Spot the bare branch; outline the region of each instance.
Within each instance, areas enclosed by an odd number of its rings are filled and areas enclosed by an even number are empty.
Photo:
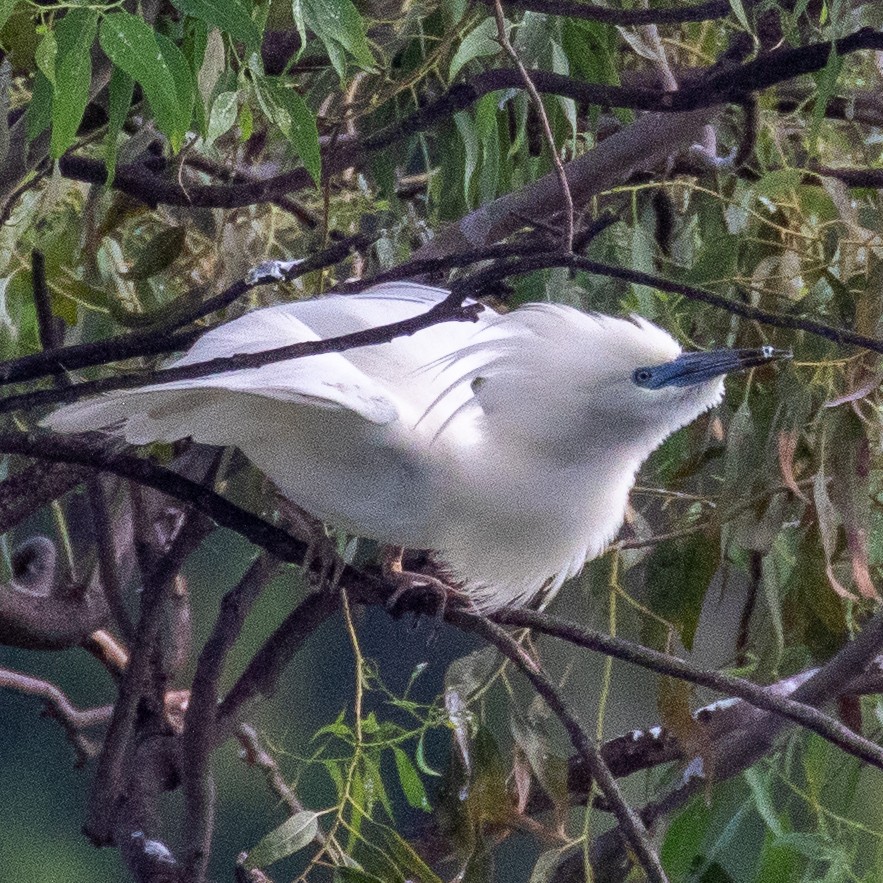
[[[508,38],[507,29],[501,0],[495,0],[494,9],[497,26],[497,38],[504,50],[515,64],[531,103],[541,122],[547,147],[549,151],[559,183],[564,209],[564,221],[563,250],[570,253],[573,249],[574,229],[574,205],[564,167],[559,156],[549,121],[539,94],[528,73]]]
[[[218,709],[216,738],[221,742],[236,729],[239,716],[244,712],[245,707],[259,695],[268,697],[275,691],[278,680],[284,668],[299,650],[306,639],[316,631],[340,606],[339,592],[327,591],[315,591],[302,601],[264,643],[249,663],[245,670],[221,702]]]
[[[186,811],[185,826],[187,849],[186,867],[196,883],[204,879],[209,855],[214,789],[211,782],[210,755],[217,742],[218,686],[228,654],[236,640],[249,610],[278,567],[278,561],[263,553],[252,564],[236,586],[224,596],[216,623],[201,652],[192,684],[182,737],[182,749],[185,759],[182,769]]]
[[[111,339],[61,348],[51,348],[43,352],[0,363],[0,384],[18,382],[44,376],[141,356],[147,356],[172,352],[186,348],[205,332],[203,327],[174,333],[180,328],[225,308],[251,290],[270,281],[265,279],[255,280],[239,280],[217,295],[193,305],[198,292],[192,291],[180,298],[183,308],[164,308],[162,322],[150,330],[135,332]],[[369,236],[358,234],[306,258],[290,268],[286,275],[286,281],[292,281],[306,274],[339,262],[354,250],[367,247],[373,240]]]
[[[690,22],[698,22],[724,18],[732,13],[732,6],[729,0],[711,0],[693,5],[683,4],[665,9],[616,9],[577,0],[506,0],[507,5],[527,10],[553,15],[582,19],[616,25],[680,24]],[[757,0],[742,0],[746,9],[751,8]],[[484,0],[487,4],[492,4],[494,0]]]
[[[40,698],[44,703],[47,716],[54,718],[63,726],[77,754],[77,765],[81,766],[97,753],[99,744],[82,731],[109,723],[113,706],[107,705],[83,710],[77,708],[60,688],[47,681],[7,669],[0,669],[0,689],[7,689]]]

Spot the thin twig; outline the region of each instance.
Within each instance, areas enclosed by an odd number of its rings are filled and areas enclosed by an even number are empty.
[[[282,360],[333,352],[385,342],[400,336],[408,336],[434,324],[445,321],[472,322],[483,307],[476,305],[461,306],[459,297],[452,294],[426,312],[405,320],[332,338],[306,341],[253,353],[244,353],[157,371],[133,372],[120,376],[85,382],[60,390],[43,390],[11,396],[0,400],[0,413],[7,413],[18,408],[51,403],[75,401],[85,396],[122,389],[134,389],[149,383],[160,383],[206,376],[219,372],[258,367]]]
[[[178,330],[226,307],[253,289],[268,284],[270,280],[261,278],[253,280],[238,280],[216,295],[198,302],[196,290],[184,294],[178,301],[185,306],[174,309],[164,308],[164,321],[145,331],[138,331],[105,340],[60,348],[52,346],[45,351],[0,363],[0,385],[23,381],[140,356],[151,356],[185,349],[206,331],[203,327],[182,331]],[[359,234],[319,252],[290,267],[285,274],[286,281],[290,282],[313,271],[338,263],[355,249],[368,247],[372,238]]]
[[[282,671],[307,639],[334,613],[340,608],[340,596],[339,592],[319,590],[308,595],[286,618],[283,622],[267,639],[249,663],[245,670],[221,702],[218,709],[216,737],[220,742],[233,731],[246,705],[259,695],[268,696],[274,692]]]
[[[545,138],[555,170],[559,180],[564,207],[564,225],[563,250],[569,254],[573,249],[574,227],[574,205],[564,166],[559,156],[549,121],[539,93],[509,39],[501,0],[495,0],[494,7],[497,29],[497,40],[516,66],[532,105],[541,122]]]

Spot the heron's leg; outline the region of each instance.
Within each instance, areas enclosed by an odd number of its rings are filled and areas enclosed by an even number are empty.
[[[277,509],[283,517],[285,524],[294,535],[307,543],[307,550],[302,565],[310,584],[320,588],[330,587],[333,582],[332,576],[342,564],[339,557],[336,544],[328,535],[322,522],[286,498],[279,497]]]

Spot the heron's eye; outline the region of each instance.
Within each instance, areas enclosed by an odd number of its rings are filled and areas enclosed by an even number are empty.
[[[648,384],[651,380],[653,376],[652,371],[648,368],[638,368],[633,373],[632,378],[635,384],[642,386]]]

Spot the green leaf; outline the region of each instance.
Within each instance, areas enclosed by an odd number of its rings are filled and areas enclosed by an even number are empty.
[[[36,48],[34,57],[38,68],[55,87],[55,68],[58,49],[56,38],[54,31],[48,30],[41,41]]]
[[[365,801],[362,808],[367,818],[371,817],[374,804],[379,801],[390,819],[394,819],[392,804],[387,792],[380,768],[379,754],[364,752],[361,757],[364,780],[364,795]]]
[[[619,74],[615,58],[616,44],[612,38],[615,34],[610,27],[602,23],[579,19],[566,18],[562,22],[562,43],[570,65],[589,82],[615,85],[619,85]]]
[[[790,198],[801,180],[804,173],[801,169],[791,169],[775,170],[766,174],[756,183],[754,191],[757,196],[764,196],[773,201]]]
[[[240,107],[239,116],[239,121],[240,137],[242,142],[248,141],[252,135],[254,126],[254,122],[252,112],[248,104],[244,102]]]
[[[35,76],[33,86],[31,99],[26,112],[26,135],[28,141],[33,141],[50,125],[52,118],[52,109],[53,91],[51,83],[42,72],[38,71]]]
[[[393,749],[398,777],[404,794],[409,805],[427,812],[432,811],[420,776],[407,754],[399,747],[393,745]]]
[[[751,790],[756,810],[772,833],[777,837],[781,837],[786,833],[783,825],[772,803],[769,775],[765,779],[757,769],[749,769],[744,772],[744,777]]]
[[[242,41],[250,52],[260,51],[261,32],[242,3],[237,0],[172,0],[174,6],[186,14],[215,26],[235,39]]]
[[[321,158],[318,131],[315,118],[301,97],[291,89],[285,87],[280,81],[265,77],[260,80],[259,93],[263,93],[265,110],[287,138],[317,185],[321,182]]]
[[[71,9],[56,27],[57,55],[55,62],[55,87],[53,92],[52,117],[51,155],[56,160],[72,145],[89,99],[92,71],[90,51],[95,38],[98,19],[98,11],[87,9]]]
[[[393,860],[397,869],[401,871],[407,880],[418,880],[422,883],[444,883],[441,879],[424,861],[407,841],[395,831],[387,827],[376,825],[370,834],[372,842],[382,841],[384,848]]]
[[[303,0],[292,0],[291,6],[292,16],[300,41],[301,47],[305,47],[307,44],[306,24]]]
[[[430,766],[426,760],[425,755],[425,731],[420,734],[415,754],[415,761],[418,769],[426,775],[440,778],[442,774]]]
[[[353,741],[353,731],[351,727],[344,722],[345,713],[342,709],[333,723],[325,725],[316,731],[311,740],[315,741],[321,736],[327,734],[333,735],[348,741]]]
[[[106,15],[100,25],[99,40],[103,50],[112,62],[141,85],[155,117],[158,127],[172,140],[178,140],[181,135],[180,124],[183,114],[179,101],[176,80],[157,41],[155,31],[141,19],[122,10]]]
[[[172,75],[178,106],[175,132],[171,137],[173,150],[177,152],[180,148],[191,123],[194,102],[196,97],[196,88],[193,75],[184,55],[174,43],[162,34],[156,33],[156,40],[165,62]]]
[[[278,827],[266,835],[249,853],[245,864],[247,868],[264,868],[279,860],[295,853],[309,844],[318,832],[318,817],[315,812],[304,810],[287,819]]]
[[[730,6],[737,19],[744,29],[750,33],[751,29],[750,23],[747,17],[745,9],[742,0],[729,0]]]
[[[824,68],[813,75],[816,84],[815,97],[812,114],[812,123],[807,139],[810,145],[814,146],[817,140],[820,125],[824,117],[825,110],[831,97],[835,94],[839,77],[843,67],[843,58],[837,54],[835,47],[832,43],[828,59]]]
[[[135,280],[144,280],[166,269],[175,261],[182,251],[186,237],[186,229],[182,226],[174,226],[161,231],[157,234],[147,243],[138,259],[128,272],[124,274],[124,278]]]
[[[342,799],[344,791],[344,778],[340,763],[333,760],[326,760],[321,762],[325,768],[335,787],[338,800]]]
[[[566,851],[566,848],[557,848],[548,850],[540,854],[531,873],[528,883],[551,883],[554,873],[561,861]]]
[[[198,90],[204,106],[208,112],[217,85],[226,68],[226,55],[224,42],[217,28],[212,28],[206,38],[206,44],[197,76]]]
[[[813,861],[829,861],[837,855],[830,842],[821,835],[798,832],[790,832],[776,839],[775,846],[789,848]]]
[[[449,71],[449,80],[453,80],[466,63],[478,57],[495,55],[501,51],[500,45],[497,41],[497,26],[493,17],[489,17],[484,20],[464,38],[457,50],[450,64]]]
[[[465,151],[465,158],[463,178],[463,193],[467,205],[471,205],[469,197],[471,181],[477,167],[479,154],[479,144],[471,111],[456,113],[453,118],[458,131],[462,139]]]
[[[18,0],[0,0],[0,29],[3,28],[17,5]]]
[[[113,66],[109,85],[108,114],[108,128],[105,140],[105,148],[104,152],[107,171],[106,187],[110,187],[114,180],[118,150],[118,137],[127,116],[132,99],[134,87],[134,80],[119,67]]]
[[[211,108],[205,141],[207,146],[212,145],[215,140],[227,132],[235,124],[238,112],[238,91],[227,91],[219,94],[213,103]]]
[[[700,854],[709,828],[711,815],[702,797],[698,797],[674,819],[667,829],[660,853],[662,863],[671,880],[688,880],[695,857]]]
[[[660,543],[649,557],[647,565],[647,582],[650,587],[649,600],[651,609],[677,627],[684,646],[691,650],[706,591],[719,565],[720,557],[720,542],[701,533],[681,539]],[[659,627],[655,623],[647,626],[648,635],[654,635]]]
[[[302,0],[302,21],[316,34],[326,47],[330,58],[341,79],[345,73],[344,61],[339,49],[343,49],[350,54],[359,66],[366,70],[372,70],[376,65],[367,40],[364,23],[355,5],[349,0]]]

